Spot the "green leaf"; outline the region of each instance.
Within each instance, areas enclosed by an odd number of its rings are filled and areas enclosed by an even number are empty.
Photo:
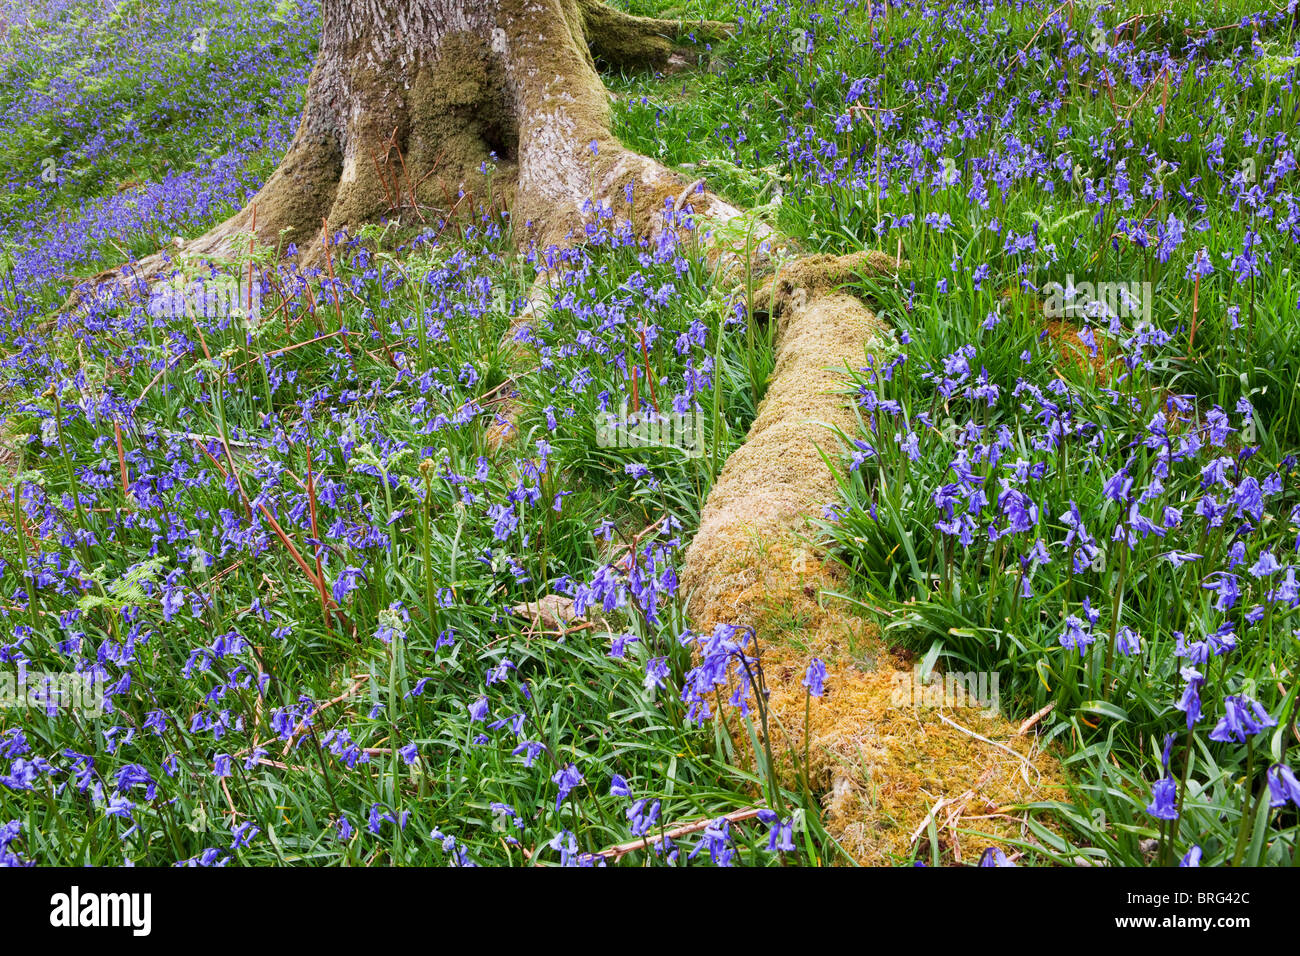
[[[1100,700],[1089,700],[1081,703],[1077,709],[1078,712],[1084,712],[1094,714],[1123,722],[1129,722],[1131,718],[1125,710],[1114,704]]]

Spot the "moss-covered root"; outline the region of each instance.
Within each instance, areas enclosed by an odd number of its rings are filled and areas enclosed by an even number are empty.
[[[848,582],[807,543],[823,505],[838,500],[836,477],[817,449],[836,459],[835,427],[851,434],[857,423],[835,369],[861,362],[880,323],[856,298],[824,290],[835,270],[827,268],[808,275],[809,301],[790,303],[769,388],[745,443],[729,458],[705,505],[699,530],[689,548],[682,581],[694,627],[705,631],[722,622],[754,628],[768,691],[772,750],[787,785],[799,790],[804,776],[825,803],[828,830],[859,863],[889,863],[908,857],[932,812],[941,849],[949,858],[968,859],[984,846],[962,846],[957,828],[972,826],[999,839],[1021,836],[1022,823],[1006,810],[1009,805],[1059,796],[1060,772],[1053,760],[1002,718],[976,709],[941,710],[916,693],[912,671],[886,651],[873,624],[840,598]],[[827,662],[826,697],[812,701],[805,738],[806,689],[801,680],[812,656]],[[740,725],[730,727],[740,754],[750,753],[749,732]]]
[[[896,275],[908,269],[908,264],[878,251],[866,251],[839,256],[822,254],[805,256],[783,264],[754,292],[754,311],[783,321],[793,304],[795,312],[806,306],[814,297],[843,288],[852,289],[861,278]]]
[[[685,21],[638,17],[616,10],[600,0],[579,0],[585,35],[597,62],[614,70],[658,70],[672,65],[675,56],[680,56],[686,63],[685,46],[677,41],[688,38],[697,43],[710,43],[732,36],[735,27],[716,21]]]

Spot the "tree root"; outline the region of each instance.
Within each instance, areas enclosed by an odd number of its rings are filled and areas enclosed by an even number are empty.
[[[674,56],[680,57],[683,63],[688,62],[685,47],[674,42],[679,37],[692,36],[696,42],[708,43],[728,38],[734,33],[734,26],[715,21],[684,21],[639,17],[617,10],[598,0],[579,0],[586,39],[598,63],[614,70],[658,70],[673,65]]]
[[[476,186],[470,181],[478,165],[492,159],[513,198],[512,221],[521,244],[581,243],[588,225],[600,228],[627,221],[639,236],[661,237],[663,230],[683,230],[677,214],[689,203],[720,271],[733,280],[753,267],[754,250],[783,241],[766,226],[733,229],[743,212],[653,160],[623,148],[611,133],[609,103],[591,57],[616,68],[659,68],[672,61],[675,37],[692,29],[702,39],[729,35],[726,26],[633,18],[591,0],[498,0],[493,4],[449,6],[477,25],[448,33],[445,17],[412,20],[425,34],[416,41],[376,37],[363,18],[388,7],[337,1],[325,18],[324,37],[335,31],[329,59],[322,44],[297,135],[283,163],[246,209],[179,249],[180,255],[220,258],[235,252],[249,232],[266,245],[293,242],[303,262],[320,255],[323,229],[357,225],[393,210],[424,215],[419,203],[443,203],[439,212],[450,217]],[[730,457],[709,496],[682,575],[693,621],[701,630],[720,622],[754,626],[763,650],[776,752],[813,755],[807,779],[829,799],[831,830],[864,863],[904,854],[930,793],[964,806],[979,796],[995,806],[1022,800],[1056,779],[1056,767],[998,720],[962,715],[975,737],[920,709],[899,706],[891,695],[907,672],[890,665],[870,623],[829,596],[842,582],[801,540],[809,516],[838,495],[835,477],[817,450],[834,444],[828,424],[850,434],[857,421],[832,367],[859,362],[880,325],[860,302],[834,290],[866,272],[887,273],[900,267],[883,255],[867,253],[845,257],[814,256],[787,264],[760,290],[754,305],[780,323],[776,369],[746,443]],[[828,660],[830,696],[813,707],[809,739],[802,739],[806,695],[800,682],[809,652]],[[172,250],[134,263],[130,278],[142,282],[176,260]],[[609,210],[613,217],[593,224],[592,203]],[[748,734],[733,727],[737,747],[745,749]],[[1017,756],[988,746],[1002,738]],[[786,756],[782,767],[790,776],[799,762]],[[867,670],[859,662],[865,653],[877,662]]]
[[[781,321],[791,313],[804,310],[812,298],[853,285],[862,277],[896,274],[907,265],[881,252],[866,251],[838,256],[823,254],[806,255],[784,264],[754,291],[753,309],[757,313]]]
[[[858,423],[836,368],[860,364],[883,326],[858,300],[830,288],[867,267],[887,274],[903,267],[886,256],[870,254],[837,260],[816,256],[787,266],[773,283],[782,319],[775,370],[746,442],[730,456],[703,509],[700,528],[689,546],[681,582],[694,628],[705,632],[720,623],[754,627],[766,682],[771,744],[785,785],[798,790],[805,782],[826,800],[828,830],[859,864],[898,862],[913,852],[914,835],[936,797],[945,800],[951,820],[1057,794],[1061,777],[1059,767],[1002,718],[975,710],[958,711],[959,728],[933,707],[917,706],[913,672],[891,656],[873,625],[846,602],[831,595],[845,591],[844,573],[821,559],[808,542],[822,505],[838,501],[838,485],[819,448],[834,461],[838,445],[833,428],[854,435]],[[804,670],[814,655],[828,665],[827,696],[812,702],[806,739]],[[1008,838],[1017,835],[1018,820],[981,819],[985,831]],[[739,751],[749,752],[749,731],[740,726],[730,728]],[[943,839],[960,855],[955,822]]]

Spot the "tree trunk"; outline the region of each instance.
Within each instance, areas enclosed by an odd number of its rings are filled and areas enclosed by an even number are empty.
[[[323,0],[321,42],[297,132],[282,163],[248,206],[207,234],[184,245],[188,256],[222,256],[233,250],[235,236],[253,234],[263,243],[286,248],[293,242],[308,261],[318,258],[325,221],[330,231],[396,218],[407,224],[436,223],[471,214],[487,197],[510,207],[517,239],[546,245],[581,239],[595,203],[608,205],[616,220],[630,220],[637,232],[653,234],[663,228],[665,207],[681,208],[688,184],[656,162],[624,149],[611,134],[608,95],[596,70],[596,61],[618,68],[664,67],[678,55],[671,39],[690,28],[700,40],[724,36],[728,28],[721,24],[685,24],[627,16],[595,0]],[[727,220],[737,211],[700,188],[690,197],[696,212]],[[136,275],[157,272],[163,263],[158,255],[136,265]]]

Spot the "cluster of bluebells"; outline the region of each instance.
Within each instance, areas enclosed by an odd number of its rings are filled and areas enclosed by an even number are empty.
[[[0,56],[0,63],[22,72],[30,62],[59,62],[65,67],[49,84],[24,83],[2,91],[7,131],[0,134],[0,172],[6,193],[19,201],[0,207],[0,236],[8,261],[3,271],[8,305],[0,325],[0,345],[21,339],[26,321],[69,292],[69,277],[105,256],[121,255],[111,246],[143,237],[159,245],[207,224],[243,204],[291,141],[319,27],[318,4],[277,5],[269,0],[206,0],[199,4],[167,1],[133,13],[81,0],[4,3],[4,21],[15,27]],[[30,135],[45,130],[58,132],[36,145]],[[157,154],[159,142],[165,144],[166,163]]]
[[[635,798],[628,780],[615,773],[611,781],[610,792],[611,797],[631,799],[624,812],[631,834],[640,841],[640,848],[651,853],[659,862],[671,866],[701,860],[722,867],[734,866],[740,857],[735,829],[738,825],[725,816],[708,820],[696,828],[699,834],[683,858],[681,845],[664,828],[660,815],[661,801],[657,799]],[[567,829],[556,834],[546,845],[558,855],[559,864],[564,867],[595,867],[608,865],[612,852],[581,851],[576,835]],[[784,819],[770,809],[761,808],[756,818],[769,829],[764,850],[773,855],[798,850],[793,841],[794,817]]]
[[[942,581],[937,598],[955,600],[958,588],[978,595],[977,603],[1067,674],[1069,658],[1103,669],[1117,702],[1154,732],[1177,725],[1226,747],[1238,747],[1277,725],[1281,696],[1249,680],[1252,654],[1281,652],[1300,638],[1300,535],[1290,533],[1300,522],[1291,455],[1272,462],[1241,439],[1252,432],[1253,408],[1243,399],[1228,411],[1190,396],[1104,386],[1096,393],[1053,374],[1056,347],[1047,339],[1037,358],[1026,352],[1021,377],[999,386],[979,364],[982,349],[968,345],[926,368],[911,370],[906,344],[863,371],[857,399],[867,425],[849,465],[859,489],[847,504],[827,510],[847,544],[866,526],[886,541],[896,541],[896,487],[890,475],[906,470],[911,496],[924,502],[907,513],[911,542],[931,541],[930,563]],[[1123,357],[1119,378],[1141,377],[1155,355],[1168,349],[1168,335],[1149,325],[1125,329],[1114,323],[1106,331]],[[1161,820],[1177,819],[1179,784],[1168,770],[1170,735],[1165,746],[1165,772],[1154,785],[1149,813]],[[899,598],[934,597],[927,579],[906,586]],[[1292,770],[1281,764],[1270,779],[1275,797],[1288,791],[1277,783]],[[940,403],[959,418],[940,423],[931,410]],[[1144,713],[1147,694],[1164,691],[1164,703]],[[1062,683],[1063,700],[1080,692]]]
[[[871,588],[897,597],[902,617],[942,624],[949,645],[992,666],[1005,663],[980,635],[998,629],[1029,650],[1026,679],[1066,705],[1104,699],[1125,712],[1135,735],[1156,740],[1177,728],[1181,747],[1213,746],[1226,764],[1277,746],[1287,695],[1260,668],[1294,658],[1300,600],[1300,512],[1292,457],[1284,453],[1300,429],[1277,385],[1294,377],[1288,338],[1300,308],[1289,273],[1300,231],[1296,148],[1287,100],[1298,70],[1293,8],[1259,8],[1230,23],[1169,13],[1118,29],[1123,11],[1100,8],[1085,16],[1051,5],[932,4],[921,0],[875,9],[875,19],[836,5],[750,4],[743,19],[787,59],[782,108],[718,130],[709,147],[742,167],[776,163],[786,173],[785,214],[833,245],[854,234],[865,247],[902,250],[913,266],[900,294],[880,296],[901,331],[896,347],[880,350],[857,384],[865,431],[846,437],[853,484],[847,502],[828,506],[827,517],[846,554],[856,555]],[[1185,790],[1167,755],[1146,802],[1157,820],[1177,819]],[[1255,761],[1254,793],[1264,790],[1284,829],[1292,764]],[[1078,294],[1074,277],[1125,280],[1116,296]],[[1067,322],[1043,322],[1052,282],[1063,285]],[[980,44],[989,58],[965,56],[962,36]],[[631,100],[626,108],[634,119],[659,105]],[[943,612],[917,612],[914,601],[943,603]]]
[[[462,760],[489,753],[527,785],[474,794],[511,851],[549,847],[565,865],[604,861],[572,821],[608,769],[548,731],[545,647],[556,654],[590,635],[532,638],[510,609],[547,593],[569,597],[579,620],[611,622],[606,664],[637,687],[640,701],[704,724],[719,703],[750,713],[759,663],[752,632],[724,624],[703,635],[681,627],[676,565],[687,529],[665,504],[675,461],[658,451],[624,458],[593,452],[592,421],[629,397],[682,416],[712,405],[719,328],[740,330],[744,315],[715,313],[673,228],[639,241],[610,204],[591,205],[581,248],[532,250],[519,265],[553,289],[551,307],[521,322],[504,266],[510,224],[494,214],[459,223],[456,244],[425,236],[392,258],[338,236],[334,278],[281,265],[265,274],[279,307],[272,322],[211,314],[170,321],[150,310],[147,291],[92,297],[49,329],[40,312],[107,245],[199,229],[250,195],[261,163],[288,145],[317,25],[315,6],[231,3],[154,7],[131,58],[96,48],[78,59],[80,76],[5,98],[15,128],[61,119],[75,145],[58,151],[51,180],[30,160],[3,171],[27,212],[0,218],[4,245],[0,433],[22,435],[25,467],[0,510],[0,665],[77,672],[102,688],[102,717],[83,727],[37,712],[0,736],[0,800],[49,794],[60,814],[116,833],[120,859],[208,866],[275,855],[264,835],[280,812],[249,820],[244,799],[262,783],[348,795],[322,813],[334,851],[359,854],[424,833],[431,854],[466,867],[502,843],[431,819],[395,780],[452,787]],[[985,569],[979,583],[1006,614],[1035,623],[1041,654],[1084,667],[1104,658],[1126,694],[1140,681],[1164,698],[1161,711],[1140,717],[1153,732],[1200,733],[1227,753],[1249,745],[1280,720],[1270,688],[1243,679],[1253,651],[1293,632],[1298,587],[1291,460],[1266,461],[1245,438],[1257,413],[1244,399],[1221,408],[1171,393],[1154,402],[1135,386],[1173,346],[1163,327],[1091,316],[1078,335],[1086,350],[1117,343],[1126,370],[1100,403],[1025,359],[1025,374],[1002,381],[982,367],[978,337],[921,367],[903,351],[870,368],[858,396],[868,430],[856,439],[850,468],[863,479],[858,513],[892,534],[877,494],[887,471],[912,475],[910,522],[938,544],[936,567]],[[1157,275],[1241,292],[1276,278],[1300,234],[1292,143],[1232,120],[1232,97],[1183,98],[1179,91],[1225,69],[1243,84],[1268,55],[1261,41],[1290,15],[1269,10],[1243,20],[1241,50],[1193,30],[1172,46],[1115,35],[1099,46],[1049,3],[1042,43],[1000,46],[996,87],[966,84],[962,56],[903,83],[846,74],[825,59],[831,36],[858,45],[882,63],[931,63],[934,45],[1000,31],[993,6],[902,3],[891,9],[926,29],[863,33],[856,4],[815,17],[790,55],[794,100],[777,141],[758,145],[730,124],[715,131],[740,166],[782,163],[814,233],[881,208],[862,240],[927,250],[977,238],[985,256],[944,255],[936,301],[1012,286],[1037,295],[1042,271],[1091,251],[1089,229],[1070,230],[1073,241],[1003,212],[1020,194],[1070,201],[1114,249],[1135,249]],[[1208,129],[1204,170],[1183,160],[1190,133],[1158,149],[1125,122],[1083,135],[1073,128],[1078,75],[1133,100],[1165,76],[1178,109]],[[181,133],[172,113],[241,132],[208,162],[179,151],[171,171],[69,209],[80,180],[127,178],[148,141]],[[1151,621],[1111,598],[1139,569],[1207,602],[1184,620]],[[606,494],[662,515],[656,531],[628,541],[626,512],[592,520],[574,472],[597,457]],[[681,848],[661,833],[653,852],[665,861],[737,862],[740,826],[720,817]],[[633,839],[663,831],[667,804],[614,774],[610,792]],[[63,31],[27,31],[5,57],[40,57],[85,47],[84,18],[66,17]],[[743,26],[790,39],[797,3],[748,4]],[[137,72],[147,111],[95,99],[126,65]],[[1263,770],[1271,810],[1296,805],[1300,787],[1289,763]],[[1149,812],[1170,821],[1181,812],[1168,746]],[[506,330],[536,370],[505,382],[493,352]],[[794,821],[763,811],[769,852],[792,852]],[[1239,242],[1214,242],[1211,203],[1249,223]],[[0,826],[0,863],[26,863],[20,828]],[[148,836],[176,830],[202,835],[179,855]],[[494,423],[526,435],[498,453],[482,437]],[[803,679],[811,696],[823,694],[826,666],[814,661]],[[279,94],[249,96],[249,77],[274,75]],[[578,558],[567,568],[546,561],[558,540]],[[47,0],[40,15],[53,22],[77,4]],[[1224,313],[1234,331],[1254,314],[1234,302]],[[503,396],[529,409],[526,421],[506,417]],[[980,326],[988,338],[1004,332],[996,310]],[[363,656],[366,669],[339,660],[338,646]],[[213,55],[189,56],[196,29]],[[199,86],[212,100],[175,108]]]
[[[334,852],[359,854],[420,832],[456,866],[475,862],[477,839],[449,836],[384,781],[398,774],[417,780],[453,749],[495,751],[551,792],[543,806],[493,815],[509,827],[511,847],[589,797],[583,762],[561,757],[539,712],[537,664],[514,606],[550,593],[570,596],[579,617],[620,622],[608,652],[611,673],[632,673],[649,707],[674,701],[686,667],[676,570],[684,526],[656,496],[680,460],[631,455],[607,479],[623,500],[642,499],[662,515],[654,531],[624,546],[620,512],[596,521],[573,505],[572,457],[587,454],[594,414],[614,409],[632,391],[665,412],[692,413],[711,402],[715,344],[706,292],[686,281],[694,262],[672,228],[653,241],[636,239],[610,207],[592,208],[584,248],[531,250],[519,264],[553,284],[554,303],[524,323],[515,316],[519,290],[504,273],[508,220],[487,211],[444,243],[434,230],[387,256],[341,234],[334,238],[331,273],[281,264],[262,273],[269,319],[204,312],[172,317],[152,308],[148,286],[100,291],[60,318],[57,343],[34,312],[51,279],[22,265],[10,277],[20,288],[3,365],[6,431],[20,435],[25,468],[0,512],[0,666],[80,673],[101,691],[102,718],[82,730],[63,713],[28,714],[0,742],[0,795],[52,794],[58,806],[116,834],[101,859],[211,866],[277,856],[265,835],[279,816],[249,816],[244,801],[260,781],[311,780],[303,789],[324,798]],[[505,391],[488,350],[508,328],[538,367]],[[158,813],[185,817],[206,840],[178,860],[148,836],[165,826]],[[356,652],[396,680],[334,675],[340,663],[321,652],[321,635]],[[195,218],[179,220],[154,196],[148,228],[167,231],[210,220],[218,208],[182,203]],[[35,231],[34,247],[65,271],[92,254]],[[576,541],[582,574],[547,561],[547,540]],[[82,236],[126,234],[139,226],[116,215],[110,198],[102,227],[79,226]],[[656,799],[626,819],[633,835],[663,823]],[[239,183],[249,156],[232,150],[212,173]],[[219,844],[205,822],[208,807],[225,807],[230,837]],[[531,433],[499,451],[484,439],[494,425]],[[237,203],[245,191],[194,179],[187,187]],[[735,854],[710,833],[709,861],[732,862]],[[17,831],[6,831],[2,860],[19,863]],[[664,212],[690,230],[690,206]],[[532,417],[506,418],[502,395]],[[282,140],[268,136],[258,146],[278,153]],[[356,798],[334,804],[335,785]]]
[[[988,84],[971,82],[969,59],[941,53],[957,38],[996,39],[1010,28],[1007,9],[987,4],[934,4],[921,0],[878,8],[875,17],[901,20],[904,26],[885,31],[850,7],[807,13],[794,4],[757,3],[744,21],[786,54],[793,84],[785,99],[802,107],[783,114],[780,142],[725,125],[716,133],[737,163],[781,162],[791,173],[791,200],[820,214],[808,218],[810,229],[863,228],[865,242],[893,249],[895,232],[909,245],[949,247],[945,233],[990,230],[990,256],[973,261],[953,258],[953,293],[968,284],[977,292],[995,271],[1034,286],[1036,261],[1053,262],[1090,241],[1087,229],[1074,229],[1070,249],[1061,248],[1032,221],[1020,227],[998,216],[1021,194],[1048,205],[1066,202],[1074,220],[1104,223],[1114,243],[1149,251],[1162,266],[1184,255],[1203,276],[1221,268],[1238,280],[1276,273],[1288,247],[1300,237],[1300,204],[1289,181],[1298,163],[1280,99],[1266,104],[1266,117],[1283,132],[1261,136],[1258,123],[1238,123],[1238,104],[1217,81],[1225,76],[1238,86],[1258,85],[1264,77],[1286,90],[1296,81],[1295,47],[1285,46],[1293,15],[1285,5],[1242,16],[1229,41],[1217,22],[1186,23],[1175,13],[1142,29],[1116,29],[1123,16],[1099,9],[1086,19],[1050,4],[1025,4],[1037,43],[995,43]],[[1132,102],[1158,83],[1168,92],[1161,111],[1122,113],[1122,121],[1080,131],[1079,99]],[[1211,202],[1247,216],[1251,222],[1242,245],[1210,256],[1201,248],[1212,225]],[[1158,145],[1139,124],[1165,125],[1161,112],[1191,119],[1197,132],[1177,133]],[[844,63],[886,65],[881,73],[863,76],[845,72]],[[1204,137],[1205,153],[1196,163],[1193,142]],[[964,208],[976,213],[970,226],[962,223]],[[880,210],[880,218],[858,216],[860,210]]]
[[[12,846],[21,834],[22,826],[19,820],[11,820],[0,827],[0,867],[17,867],[34,865],[34,861],[24,861]]]
[[[481,226],[479,255],[416,243],[412,257],[429,256],[417,296],[401,271],[340,236],[336,280],[279,269],[289,323],[312,322],[312,286],[372,303],[370,338],[392,350],[392,368],[382,375],[362,369],[342,336],[322,338],[317,366],[263,357],[251,377],[239,368],[254,335],[221,316],[195,316],[187,328],[149,314],[141,297],[91,299],[73,319],[122,377],[93,380],[44,351],[52,387],[43,396],[30,386],[13,411],[34,421],[24,451],[33,468],[20,477],[0,531],[34,543],[0,557],[6,621],[0,660],[7,665],[83,672],[100,680],[106,724],[90,739],[36,756],[19,730],[5,739],[2,784],[15,792],[51,789],[67,801],[80,794],[115,824],[125,854],[137,853],[159,795],[221,793],[259,775],[314,774],[319,761],[367,791],[396,763],[414,773],[440,751],[412,741],[412,723],[438,713],[473,748],[500,748],[527,773],[548,777],[557,819],[587,793],[581,766],[554,753],[537,721],[532,671],[494,648],[521,628],[512,606],[550,592],[571,598],[577,619],[622,621],[610,638],[610,666],[639,669],[648,699],[679,685],[690,632],[674,634],[681,616],[676,567],[682,542],[682,521],[668,512],[633,547],[620,546],[615,516],[595,523],[568,506],[560,463],[585,415],[557,399],[581,400],[583,380],[601,404],[624,387],[628,369],[609,359],[609,340],[625,340],[633,306],[650,343],[669,343],[687,406],[710,382],[694,369],[709,362],[704,335],[645,323],[651,300],[671,304],[682,257],[663,244],[642,253],[646,272],[623,271],[626,306],[612,306],[591,256],[615,254],[629,238],[570,257],[565,280],[586,276],[562,297],[569,329],[525,327],[518,337],[543,360],[531,387],[556,396],[557,406],[541,405],[536,437],[489,454],[479,438],[500,416],[478,400],[490,387],[475,361],[440,361],[466,323],[508,324],[490,280],[499,221]],[[381,656],[421,652],[400,693],[374,692],[368,705],[336,711],[323,692],[282,683],[280,675],[313,652],[300,636],[322,628]],[[332,833],[343,852],[407,829],[411,808],[371,799],[333,816]],[[719,660],[746,640],[720,632],[687,682],[692,719],[707,717]],[[589,555],[607,555],[586,574],[554,573],[537,546],[544,535],[583,535]],[[216,866],[265,848],[264,820],[232,822],[231,840],[180,862]],[[271,572],[239,607],[211,585],[244,565]],[[454,543],[462,569],[424,562],[422,549],[435,541]],[[465,841],[438,837],[448,862],[469,866],[475,856]],[[161,652],[176,661],[175,686],[160,695],[153,686]],[[394,568],[428,586],[398,599],[385,583]],[[633,495],[656,486],[648,468],[614,476]],[[629,830],[649,831],[660,812],[658,803],[629,817]],[[735,856],[710,832],[708,860],[728,864]],[[537,820],[509,813],[515,844]],[[401,314],[393,302],[424,301],[424,314]],[[203,350],[234,338],[236,344],[209,360]],[[188,387],[193,397],[174,411],[172,393]],[[673,380],[667,375],[654,384],[667,401]],[[176,366],[189,370],[184,383],[167,375]],[[739,690],[731,702],[745,709],[748,691]],[[567,860],[569,853],[571,833],[556,844]],[[162,353],[146,345],[156,336],[168,344]],[[143,725],[131,719],[147,700]]]

